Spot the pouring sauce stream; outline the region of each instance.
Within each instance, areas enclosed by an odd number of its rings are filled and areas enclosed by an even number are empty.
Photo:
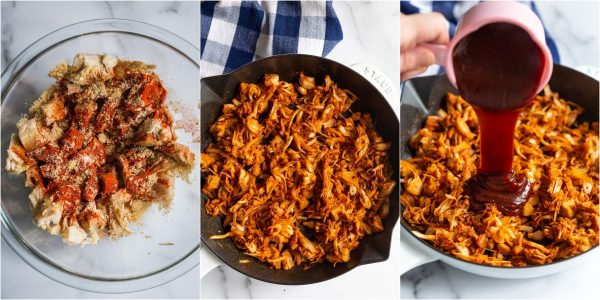
[[[455,48],[452,56],[457,86],[462,97],[473,106],[479,121],[480,151],[480,164],[477,174],[467,182],[466,191],[471,197],[470,206],[472,210],[481,210],[489,203],[496,205],[497,209],[506,215],[519,215],[531,191],[531,185],[523,174],[515,174],[512,168],[514,148],[514,134],[518,118],[522,108],[529,104],[535,95],[545,67],[543,52],[523,28],[507,23],[490,23],[469,34],[459,41]]]

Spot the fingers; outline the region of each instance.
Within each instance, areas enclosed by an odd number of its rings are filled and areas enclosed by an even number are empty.
[[[405,73],[413,70],[426,68],[435,62],[435,57],[432,51],[428,49],[423,47],[418,46],[414,48],[403,52],[402,51],[400,58],[401,59],[400,64],[401,73]]]
[[[435,13],[425,13],[410,15],[401,15],[400,21],[401,23],[401,33],[400,37],[401,41],[401,51],[404,50],[414,48],[420,43],[433,43],[444,44],[449,42],[448,25],[444,17],[439,13],[433,12]]]
[[[433,51],[418,45],[424,43],[441,44],[445,44],[449,43],[448,25],[443,15],[436,13],[420,13],[422,14],[406,15],[401,14],[400,20],[401,26],[400,42],[401,54],[400,59],[401,79],[405,80],[424,72],[428,66],[435,63],[435,57]]]
[[[401,73],[401,79],[403,80],[407,80],[415,76],[425,72],[427,69],[427,67],[423,67],[413,70],[409,71],[405,73]]]

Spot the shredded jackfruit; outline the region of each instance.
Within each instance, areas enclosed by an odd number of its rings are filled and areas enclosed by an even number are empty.
[[[532,185],[532,194],[524,206],[520,216],[505,216],[492,205],[479,212],[469,211],[469,197],[464,191],[465,182],[476,173],[479,159],[479,141],[478,122],[474,110],[459,95],[447,94],[445,110],[440,109],[437,116],[428,116],[423,127],[410,139],[409,144],[415,155],[410,159],[401,161],[401,181],[403,188],[401,199],[404,220],[412,227],[414,234],[430,243],[436,248],[466,261],[495,266],[521,266],[545,264],[582,253],[598,245],[599,173],[598,122],[578,122],[577,118],[584,111],[578,104],[562,99],[547,86],[543,95],[535,97],[532,103],[522,111],[515,133],[515,152],[513,168],[516,173],[525,174]]]
[[[215,141],[207,147],[201,155],[202,177],[202,192],[208,199],[204,205],[209,215],[223,217],[226,234],[214,235],[213,239],[230,237],[246,254],[268,263],[276,269],[289,269],[299,265],[325,262],[337,263],[350,261],[350,252],[357,247],[362,236],[383,231],[383,221],[389,211],[389,197],[397,183],[391,179],[392,172],[388,159],[389,144],[376,132],[373,119],[368,113],[350,112],[350,105],[358,99],[351,92],[340,88],[327,75],[321,85],[317,85],[315,78],[300,74],[297,84],[281,81],[277,74],[265,74],[263,84],[241,83],[237,97],[223,106],[222,114],[209,129]]]

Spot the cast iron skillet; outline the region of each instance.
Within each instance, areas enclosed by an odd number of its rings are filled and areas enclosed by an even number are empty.
[[[298,75],[301,70],[307,75],[316,77],[317,84],[321,84],[325,75],[329,75],[340,87],[349,89],[360,99],[351,106],[352,111],[368,112],[372,114],[378,131],[385,140],[392,143],[389,151],[391,164],[395,177],[399,177],[399,122],[393,110],[386,100],[373,85],[352,69],[334,61],[320,57],[300,54],[287,54],[274,56],[254,61],[226,75],[203,78],[201,82],[201,146],[203,151],[213,140],[207,129],[220,115],[223,104],[230,102],[238,92],[239,84],[243,82],[250,83],[262,82],[263,75],[267,73],[279,74],[281,81],[297,82]],[[222,219],[208,216],[204,208],[205,196],[202,195],[203,207],[201,215],[201,238],[206,246],[227,265],[248,276],[270,283],[294,285],[316,283],[336,277],[360,265],[384,261],[389,257],[392,232],[399,216],[399,192],[397,187],[390,197],[390,214],[384,221],[384,232],[362,238],[359,247],[352,251],[350,261],[346,263],[338,263],[335,267],[330,263],[315,264],[306,269],[303,265],[287,271],[273,269],[267,264],[246,255],[234,245],[231,239],[209,240],[210,236],[224,233]],[[250,263],[242,264],[238,262],[242,259],[250,260]]]
[[[402,134],[400,138],[402,159],[409,159],[414,154],[408,145],[408,140],[422,127],[426,117],[437,112],[440,107],[444,105],[445,96],[449,92],[459,94],[444,74],[440,75],[416,78],[406,81],[401,96],[401,126]],[[549,84],[552,90],[559,93],[560,97],[578,104],[584,108],[584,113],[578,117],[578,121],[599,121],[599,81],[567,67],[555,64]],[[429,248],[434,250],[429,252],[447,262],[468,272],[487,274],[496,274],[492,276],[511,278],[534,277],[522,272],[531,273],[538,277],[559,269],[556,265],[571,259],[563,260],[540,266],[512,267],[497,267],[482,265],[460,260],[437,249],[427,242],[420,239],[413,234],[410,226],[403,218],[401,222],[403,229],[402,234],[411,234],[411,240],[416,240],[420,249]],[[576,257],[596,249],[598,245]],[[492,273],[487,271],[495,269]]]

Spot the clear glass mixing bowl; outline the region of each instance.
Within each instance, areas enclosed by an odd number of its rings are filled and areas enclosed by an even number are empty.
[[[175,196],[171,209],[165,213],[154,208],[145,214],[140,224],[131,226],[134,233],[118,240],[100,240],[97,245],[69,246],[63,243],[60,237],[50,235],[34,225],[28,197],[30,189],[24,187],[24,175],[9,175],[4,169],[7,149],[11,134],[15,132],[17,119],[28,112],[29,105],[54,81],[46,75],[53,66],[64,60],[71,61],[76,53],[107,53],[123,59],[139,60],[156,65],[156,71],[169,90],[169,98],[173,103],[171,110],[176,121],[191,117],[199,121],[199,50],[191,44],[172,33],[153,25],[127,20],[104,19],[81,22],[62,28],[43,37],[24,50],[2,73],[1,150],[1,196],[2,238],[16,253],[35,269],[52,279],[73,287],[96,292],[117,293],[136,291],[161,285],[178,277],[195,267],[199,261],[199,248],[200,176],[198,166],[191,177],[191,184],[178,180],[175,187]],[[199,154],[199,145],[188,132],[177,130],[179,141]]]

